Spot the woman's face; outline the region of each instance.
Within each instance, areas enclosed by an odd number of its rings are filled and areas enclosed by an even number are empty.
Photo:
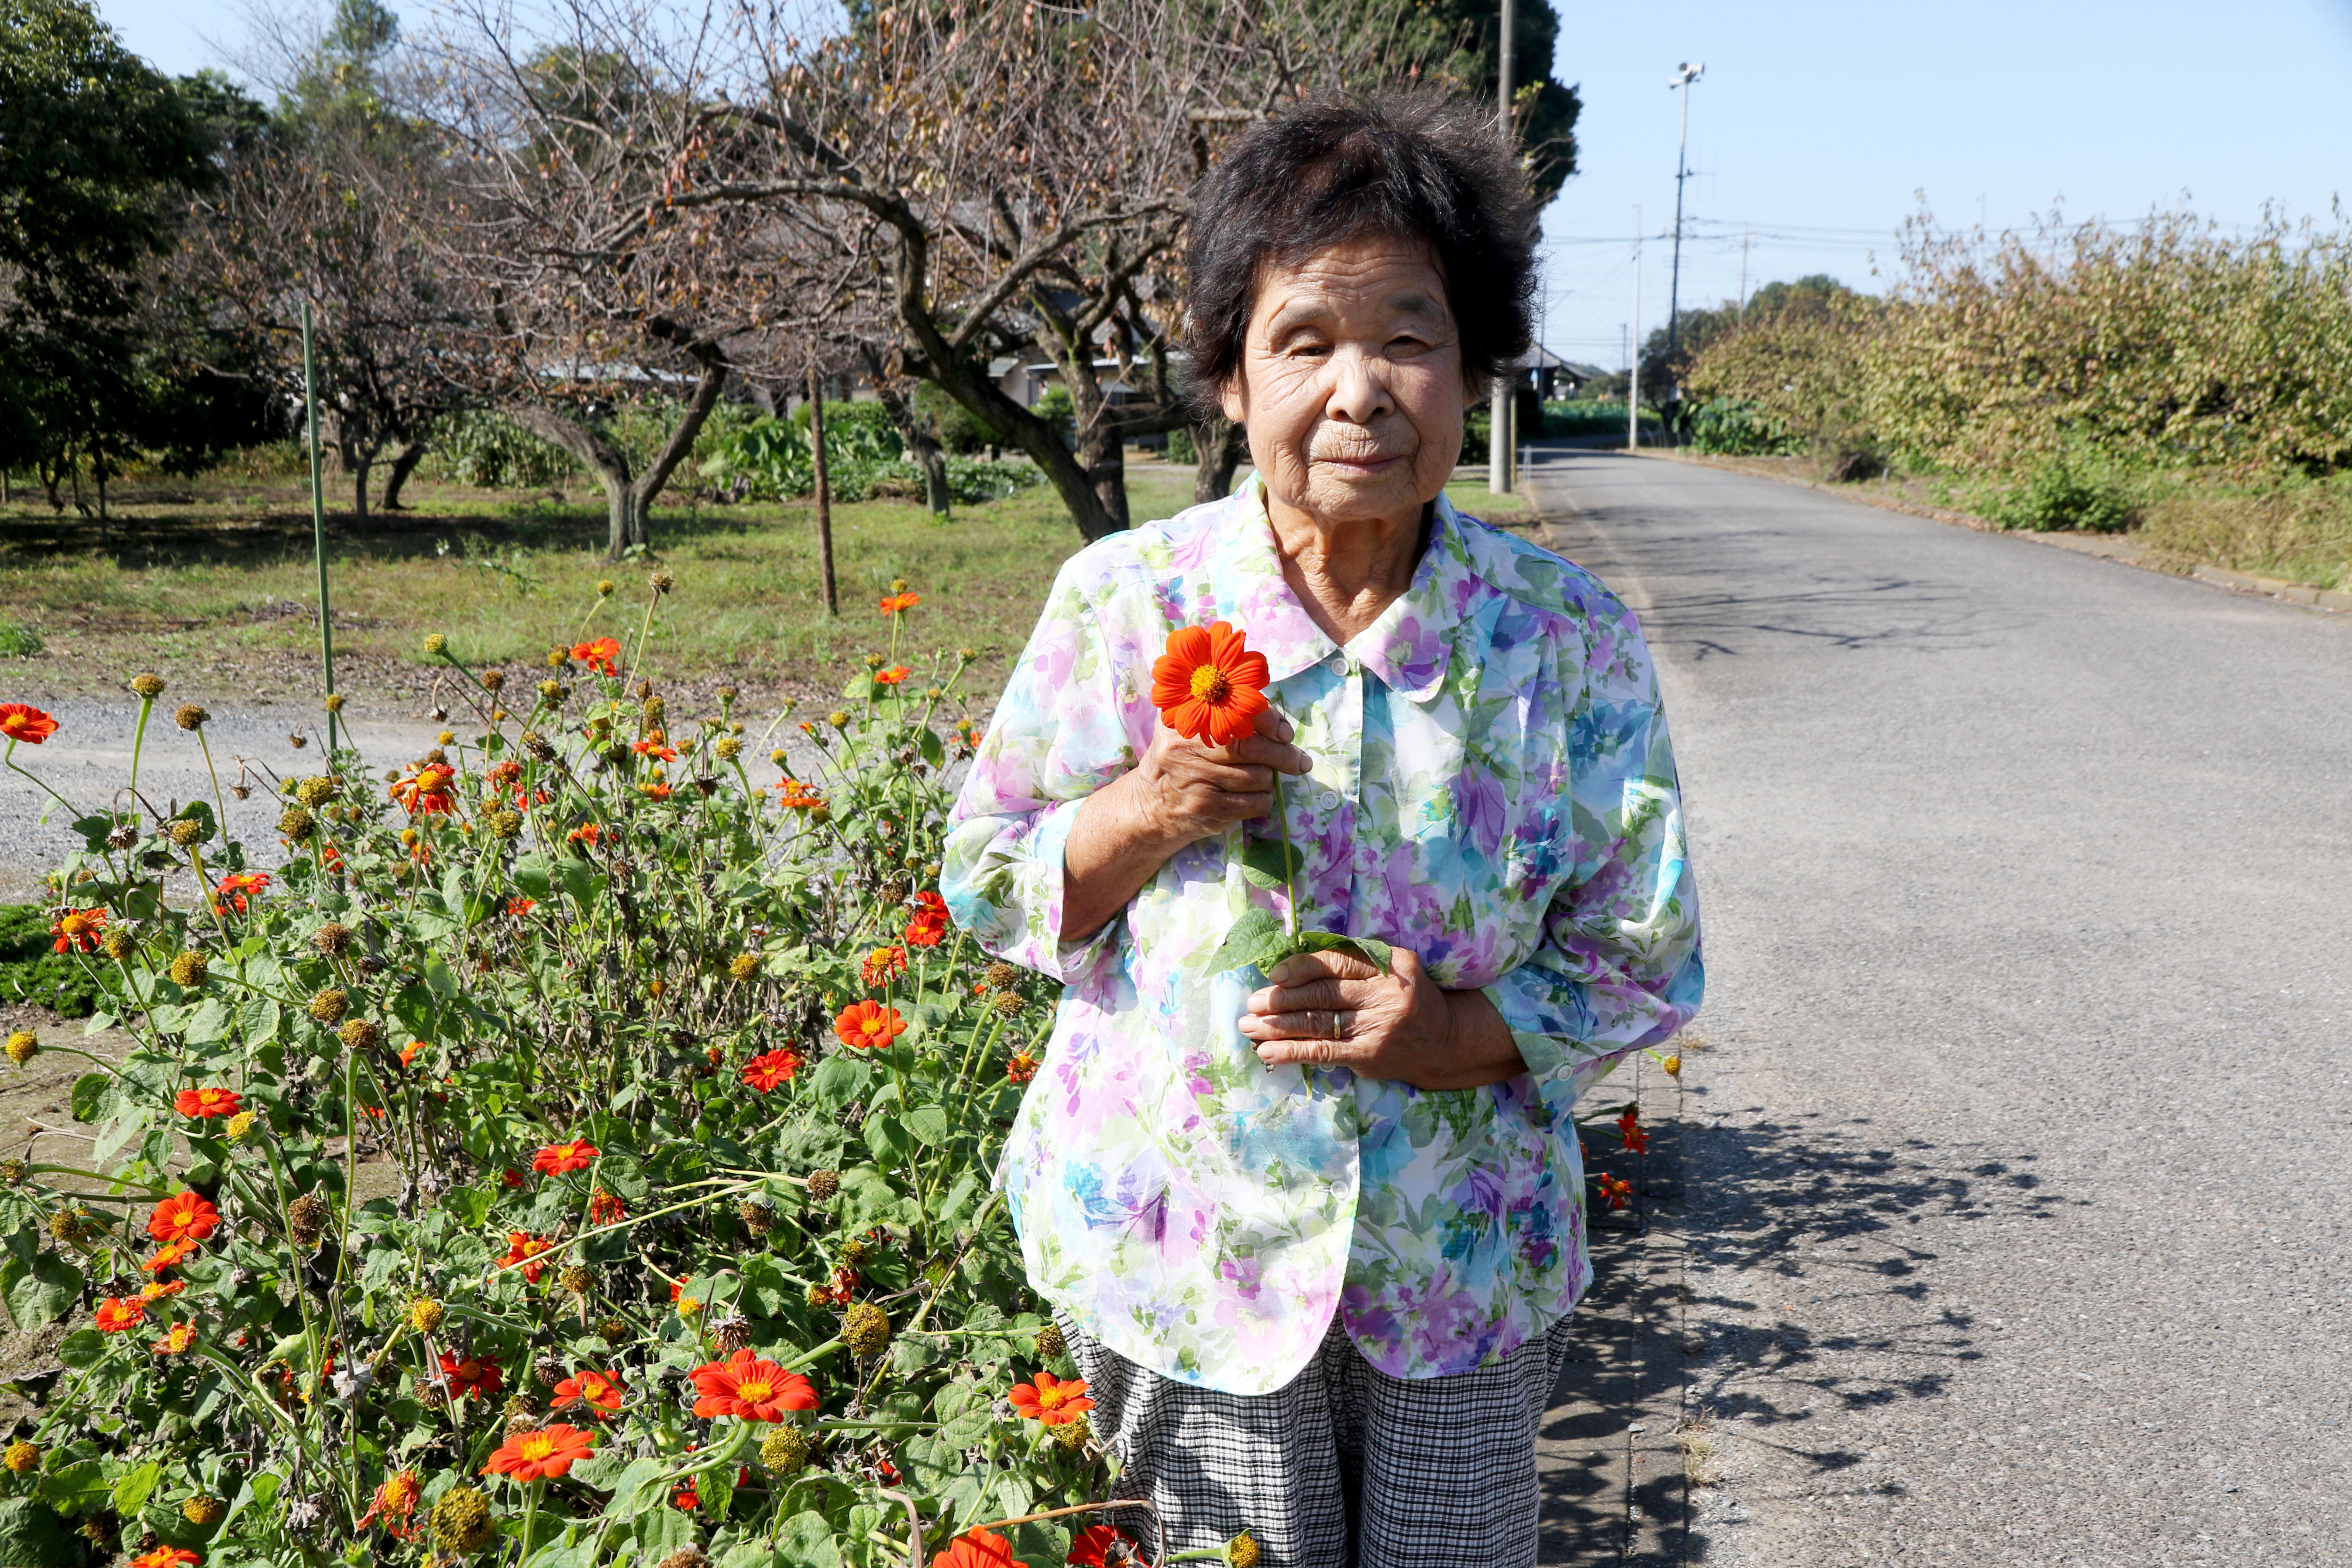
[[[1458,339],[1443,281],[1425,246],[1382,236],[1369,236],[1329,248],[1292,268],[1268,268],[1258,285],[1239,371],[1223,396],[1226,416],[1245,427],[1252,458],[1276,500],[1326,524],[1387,519],[1417,525],[1422,507],[1441,493],[1459,454],[1466,397]]]

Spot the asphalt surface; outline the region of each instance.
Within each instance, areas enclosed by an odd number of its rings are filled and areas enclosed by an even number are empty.
[[[1662,669],[1685,784],[1706,924],[1708,997],[1684,1083],[1680,1408],[1703,1442],[1672,1557],[1734,1568],[1929,1565],[2352,1563],[2352,1333],[2351,1079],[2345,1037],[2352,1017],[2352,621],[1714,469],[1614,454],[1556,453],[1530,475],[1556,547],[1597,571],[1641,610]]]

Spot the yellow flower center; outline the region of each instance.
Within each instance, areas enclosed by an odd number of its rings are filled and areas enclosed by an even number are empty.
[[[520,1441],[519,1451],[525,1459],[532,1461],[543,1460],[555,1451],[555,1440],[542,1433],[534,1433],[526,1436]]]
[[[1225,673],[1215,665],[1203,665],[1195,669],[1191,679],[1191,690],[1194,698],[1205,700],[1213,705],[1224,703],[1231,695],[1231,684]]]
[[[58,923],[63,933],[71,936],[80,935],[90,929],[91,923],[86,917],[79,913],[68,913],[61,918]]]
[[[1042,1410],[1056,1410],[1066,1402],[1068,1396],[1065,1390],[1056,1385],[1040,1388],[1037,1393],[1037,1402]]]
[[[0,718],[0,730],[13,735],[28,727],[31,721],[26,715],[12,713]]]
[[[755,1403],[768,1399],[773,1394],[773,1384],[762,1378],[742,1380],[738,1385],[738,1397],[748,1403]]]

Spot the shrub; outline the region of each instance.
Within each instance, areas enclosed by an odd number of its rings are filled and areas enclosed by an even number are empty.
[[[931,420],[940,447],[950,455],[971,456],[993,446],[1004,446],[1004,436],[931,383],[919,384],[913,398],[917,412]]]
[[[956,658],[907,668],[893,644],[805,733],[820,776],[757,786],[730,692],[698,719],[668,706],[620,645],[583,646],[538,689],[485,690],[436,642],[476,710],[467,731],[384,778],[347,749],[284,790],[285,864],[263,878],[201,803],[167,824],[118,806],[80,819],[87,844],[62,871],[79,908],[68,956],[137,1046],[72,1086],[72,1110],[97,1138],[70,1158],[100,1184],[39,1159],[0,1165],[1,1298],[21,1329],[68,1328],[27,1469],[0,1474],[0,1506],[74,1515],[101,1545],[188,1548],[212,1564],[413,1561],[490,1548],[548,1563],[766,1562],[902,1563],[975,1525],[996,1522],[1030,1560],[1059,1562],[1083,1516],[1011,1526],[1013,1517],[1103,1498],[1109,1476],[1087,1436],[1003,1414],[1006,1389],[1039,1365],[1037,1315],[992,1176],[1019,1089],[1007,1069],[1048,1027],[1051,986],[982,959],[933,891],[952,760],[971,751]]]
[[[2034,466],[2022,480],[2000,491],[1985,509],[1987,516],[2004,529],[2119,532],[2129,528],[2134,515],[2128,497],[2112,479],[2087,469],[2080,461],[2062,455]]]
[[[1692,419],[1692,448],[1700,454],[1738,456],[1784,455],[1803,449],[1807,442],[1758,404],[1744,399],[1717,397],[1698,406]]]
[[[46,645],[41,637],[30,628],[10,620],[0,619],[0,657],[25,658],[36,656],[45,651]]]
[[[443,416],[434,424],[428,437],[436,471],[457,482],[482,489],[551,489],[584,479],[585,472],[569,454],[527,432],[503,414],[493,410],[468,410]]]

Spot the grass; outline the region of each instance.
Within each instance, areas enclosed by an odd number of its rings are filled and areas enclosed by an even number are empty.
[[[2143,503],[2138,538],[2145,548],[2162,563],[2183,567],[2207,563],[2323,588],[2352,592],[2352,475],[2342,475],[2256,489],[2218,483],[2179,484]]]
[[[0,1003],[32,1003],[48,1006],[64,1017],[82,1017],[93,1013],[98,997],[96,987],[75,960],[54,952],[48,915],[37,904],[0,904]]]

